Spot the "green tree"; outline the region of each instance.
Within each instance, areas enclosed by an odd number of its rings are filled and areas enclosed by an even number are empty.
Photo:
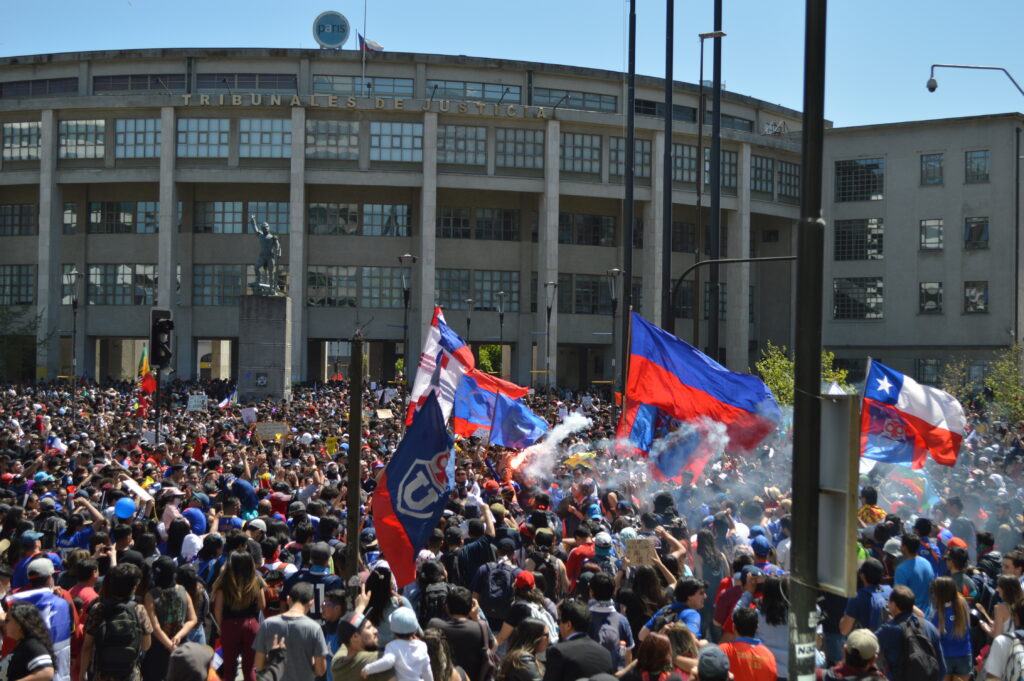
[[[970,362],[965,357],[959,357],[946,363],[943,367],[939,377],[939,387],[962,403],[967,403],[976,393],[977,386],[972,383],[969,378],[969,370]]]
[[[501,370],[502,349],[500,345],[494,344],[490,345],[480,345],[478,351],[478,369],[486,373],[496,374],[500,374]]]
[[[1024,420],[1024,370],[1021,363],[1024,358],[1024,348],[1018,343],[998,350],[991,364],[989,372],[985,379],[985,385],[992,393],[992,407],[999,418],[1010,421]]]
[[[38,346],[45,347],[55,330],[41,340],[36,337],[42,319],[40,314],[33,314],[31,308],[20,306],[5,306],[0,306],[0,378],[7,381],[31,379],[34,377],[35,353]]]
[[[770,340],[761,352],[761,358],[755,365],[758,374],[775,396],[780,405],[793,404],[795,377],[793,357],[785,346],[776,346]],[[834,353],[822,350],[822,370],[821,379],[827,386],[836,381],[847,392],[853,388],[847,381],[848,371],[834,367],[835,357]]]

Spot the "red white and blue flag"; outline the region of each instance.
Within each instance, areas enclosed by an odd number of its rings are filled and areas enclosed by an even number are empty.
[[[915,380],[876,361],[869,361],[861,417],[861,453],[863,457],[889,463],[909,465],[916,469],[922,468],[928,455],[941,464],[949,466],[955,465],[966,425],[965,413],[960,403],[951,395],[939,389],[922,385]]]
[[[357,32],[360,51],[369,52],[383,52],[384,48],[377,42],[364,37]]]
[[[456,392],[452,420],[453,431],[462,437],[482,436],[486,437],[491,429],[498,395],[504,395],[514,400],[526,395],[529,389],[495,377],[474,368],[468,371],[462,379]]]
[[[455,402],[457,390],[465,374],[475,367],[475,359],[470,348],[462,338],[448,327],[440,307],[436,307],[429,332],[424,344],[410,396],[409,406],[406,418],[406,427],[412,424],[414,414],[422,407],[428,395],[436,393],[445,423],[451,415]]]
[[[755,447],[774,430],[781,419],[781,410],[768,387],[757,376],[732,372],[684,341],[652,325],[633,311],[629,363],[624,406],[618,432],[619,438],[628,438],[636,452],[648,454],[654,441],[670,433],[678,422],[695,423],[705,418],[725,425],[730,449],[747,451]],[[692,441],[684,448],[692,454],[700,450]]]
[[[453,442],[447,431],[436,393],[431,392],[427,396],[375,488],[371,502],[375,530],[381,551],[388,563],[400,588],[414,581],[416,577],[415,559],[419,551],[427,545],[430,536],[447,504],[450,482],[448,468]]]

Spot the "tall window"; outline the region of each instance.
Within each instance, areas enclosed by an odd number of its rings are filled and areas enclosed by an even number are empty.
[[[941,314],[943,311],[943,282],[921,282],[919,285],[919,312],[922,314]]]
[[[722,149],[720,168],[721,177],[720,185],[722,189],[728,192],[735,192],[738,185],[738,152]],[[710,182],[710,171],[711,147],[704,147],[704,173],[705,183]]]
[[[598,314],[607,315],[611,314],[611,299],[610,290],[606,278],[598,275],[589,275],[575,274],[574,305],[573,309],[576,314]]]
[[[423,130],[422,123],[382,122],[371,122],[370,161],[415,162],[422,162]]]
[[[426,93],[438,99],[460,100],[511,103],[521,103],[521,87],[517,85],[507,85],[496,83],[490,83],[444,80],[426,80]]]
[[[306,158],[341,160],[358,160],[359,152],[359,121],[323,120],[306,120]]]
[[[266,93],[297,92],[297,78],[295,74],[232,73],[202,73],[196,75],[197,89],[202,92],[217,92],[234,93],[238,91],[249,93]]]
[[[772,195],[774,192],[774,179],[775,161],[771,158],[751,155],[751,191],[763,194]]]
[[[29,236],[35,234],[38,226],[38,206],[34,204],[5,204],[0,206],[0,236]]]
[[[313,75],[313,87],[314,93],[327,93],[373,97],[391,98],[402,97],[412,97],[414,93],[414,82],[412,78],[374,77],[367,77],[364,82],[359,76],[343,76]]]
[[[309,203],[307,211],[308,233],[312,235],[358,235],[359,221],[359,204],[323,203]]]
[[[129,234],[135,232],[135,204],[131,202],[88,202],[89,214],[88,232],[96,234]]]
[[[969,217],[965,219],[964,234],[964,248],[968,250],[987,249],[989,246],[989,221],[987,217]]]
[[[988,288],[988,281],[964,281],[964,313],[985,313],[989,311]]]
[[[239,157],[244,158],[289,158],[291,151],[291,121],[287,119],[239,119]]]
[[[537,87],[533,91],[533,106],[558,106],[568,109],[575,109],[615,113],[617,109],[617,97],[613,95],[607,95],[594,93]]]
[[[87,304],[92,305],[133,305],[133,266],[129,264],[89,264],[87,278]]]
[[[835,202],[880,200],[884,198],[885,158],[871,158],[867,159],[840,160],[835,162]]]
[[[15,305],[33,305],[35,297],[35,265],[0,265],[0,305],[10,306]]]
[[[990,177],[990,154],[989,150],[965,151],[965,182],[970,183],[984,183],[989,181]]]
[[[602,148],[600,135],[595,135],[561,132],[560,165],[561,171],[599,175],[601,171],[601,162]]]
[[[559,214],[559,243],[582,245],[615,246],[616,220],[614,216],[606,216],[586,214],[564,214]]]
[[[937,385],[939,382],[939,361],[936,359],[916,359],[916,370],[917,380],[921,383],[929,385]]]
[[[634,150],[634,167],[636,177],[647,178],[651,177],[652,151],[652,144],[651,140],[636,139]],[[621,137],[612,137],[609,141],[610,156],[609,167],[610,174],[616,176],[623,176],[625,172],[626,150],[626,139]]]
[[[676,295],[675,304],[675,313],[677,317],[685,319],[692,319],[694,312],[694,282],[691,280],[684,280],[679,287]]]
[[[477,208],[475,212],[475,238],[486,240],[519,241],[519,211],[512,209],[484,208]]]
[[[800,165],[784,161],[779,161],[779,190],[778,195],[781,200],[799,200],[800,196],[800,186],[801,180],[800,169]]]
[[[229,154],[229,141],[230,121],[226,119],[188,118],[178,118],[177,123],[177,156],[184,158],[227,158]]]
[[[695,184],[697,180],[697,147],[692,145],[674,143],[672,146],[672,164],[673,182],[677,182]]]
[[[115,158],[158,158],[160,154],[161,140],[160,119],[117,119],[115,123]]]
[[[2,160],[39,160],[40,135],[41,123],[36,121],[4,123],[2,127]]]
[[[402,277],[402,268],[396,267],[361,267],[361,286],[360,307],[369,308],[400,309],[404,308],[404,299]]]
[[[835,220],[834,259],[838,261],[849,260],[879,260],[883,259],[884,235],[883,218],[868,218],[864,219]]]
[[[496,163],[498,167],[531,169],[544,169],[544,130],[532,130],[517,128],[496,128]]]
[[[199,233],[240,234],[244,232],[247,217],[243,219],[243,206],[241,201],[211,201],[209,202],[195,202],[194,207],[194,231]]]
[[[437,304],[448,310],[464,310],[468,308],[466,300],[472,297],[471,280],[471,271],[467,269],[449,269],[437,268],[435,272],[435,296]]]
[[[938,219],[922,219],[919,224],[920,234],[920,250],[943,250],[943,219]]]
[[[159,202],[155,201],[144,201],[135,203],[135,212],[136,216],[135,223],[137,233],[144,234],[151,234],[159,232]]]
[[[833,280],[833,318],[839,320],[851,320],[880,319],[884,317],[884,283],[881,277],[862,277],[860,278],[837,278]]]
[[[157,300],[157,277],[155,264],[134,264],[133,291],[133,301],[134,305],[138,305],[151,306],[156,304]]]
[[[308,266],[307,271],[307,307],[356,307],[357,295],[357,268],[352,266]]]
[[[519,312],[519,271],[501,271],[479,270],[473,272],[473,287],[474,309],[478,310],[497,311],[499,298],[496,294],[500,291],[507,293],[504,300],[504,311],[509,312]]]
[[[484,126],[439,125],[437,139],[437,163],[441,164],[486,166],[487,150],[487,130]]]
[[[385,204],[363,204],[363,236],[389,236],[406,237],[410,236],[411,208],[407,205]]]
[[[437,236],[441,238],[460,239],[467,239],[471,238],[470,217],[470,212],[467,208],[450,206],[439,206],[437,220]]]
[[[718,304],[719,302],[719,319],[723,321],[726,319],[727,295],[727,283],[719,283]],[[711,307],[711,283],[706,280],[703,284],[703,317],[705,320],[709,319],[709,311]]]
[[[696,238],[696,227],[693,223],[672,221],[672,252],[695,253],[697,249]]]
[[[268,223],[272,232],[279,235],[288,233],[290,221],[289,209],[291,205],[287,202],[281,202],[249,201],[246,207],[246,225],[247,231],[251,230],[251,222],[248,218],[249,214],[255,216],[258,225],[262,225],[264,221]]]
[[[105,120],[69,120],[59,122],[59,158],[64,159],[88,159],[103,158],[104,153]]]
[[[77,204],[73,203],[64,203],[63,210],[62,233],[68,235],[72,235],[77,233],[78,223]]]
[[[192,302],[194,306],[237,306],[243,291],[244,266],[239,264],[231,265],[203,264],[195,264],[193,268],[193,281]]]
[[[169,92],[184,92],[186,88],[186,73],[178,74],[142,74],[97,76],[93,76],[93,94],[110,93],[156,91]]]
[[[921,168],[920,169],[920,185],[942,185],[944,180],[943,175],[943,153],[933,153],[931,154],[922,154],[920,157]]]

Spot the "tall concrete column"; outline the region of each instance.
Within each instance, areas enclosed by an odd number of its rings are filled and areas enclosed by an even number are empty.
[[[725,342],[727,366],[734,371],[745,371],[749,366],[749,290],[751,282],[749,264],[734,264],[723,268],[728,284],[726,305]],[[727,211],[727,240],[731,257],[750,257],[751,218],[750,213],[750,178],[751,148],[749,144],[743,144],[739,154],[737,205],[738,211]]]
[[[190,369],[193,364],[191,348],[191,307],[181,304],[178,282],[179,245],[181,240],[178,227],[180,218],[177,211],[178,194],[175,176],[176,164],[176,123],[174,107],[161,107],[161,139],[159,185],[159,197],[157,273],[157,292],[156,307],[170,309],[175,324],[174,339],[174,362],[178,378],[190,377]]]
[[[663,247],[662,236],[666,224],[670,223],[671,217],[665,218],[663,204],[663,165],[660,161],[663,154],[665,139],[663,131],[655,134],[653,146],[652,167],[651,199],[642,209],[643,221],[643,257],[641,265],[642,279],[642,299],[638,311],[651,323],[660,327],[662,323],[662,284],[661,280]],[[636,300],[633,307],[637,308]]]
[[[423,122],[423,145],[422,184],[419,209],[419,229],[414,231],[413,246],[417,261],[413,268],[412,283],[413,289],[410,293],[409,336],[410,347],[407,352],[410,366],[406,371],[410,386],[415,377],[415,366],[418,362],[425,335],[428,331],[433,315],[435,292],[437,185],[437,113],[425,111]],[[448,319],[449,326],[455,321]]]
[[[544,159],[544,191],[540,199],[539,214],[537,260],[538,282],[537,328],[546,331],[546,336],[538,336],[538,370],[546,372],[544,385],[557,386],[558,326],[557,289],[545,286],[546,282],[558,282],[559,263],[558,258],[558,241],[560,166],[560,123],[556,120],[549,120],[546,127]],[[551,296],[555,296],[549,325],[547,321],[547,306]]]
[[[60,188],[57,182],[57,154],[58,134],[55,110],[43,110],[41,118],[38,233],[37,243],[36,312],[38,321],[36,357],[37,377],[54,378],[60,373],[60,340],[61,262],[62,204]],[[84,298],[79,304],[85,305]]]
[[[289,202],[290,202],[288,243],[289,247],[288,265],[289,283],[288,295],[291,299],[291,378],[293,382],[304,381],[308,375],[308,359],[306,351],[306,327],[308,318],[305,312],[306,257],[305,200],[305,124],[306,110],[302,107],[292,107],[291,129],[292,137],[291,149]]]

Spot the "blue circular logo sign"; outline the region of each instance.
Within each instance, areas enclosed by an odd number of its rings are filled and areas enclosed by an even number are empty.
[[[322,48],[335,49],[341,48],[349,38],[351,32],[349,23],[345,16],[335,11],[325,11],[316,18],[313,25],[313,34],[316,41]]]

